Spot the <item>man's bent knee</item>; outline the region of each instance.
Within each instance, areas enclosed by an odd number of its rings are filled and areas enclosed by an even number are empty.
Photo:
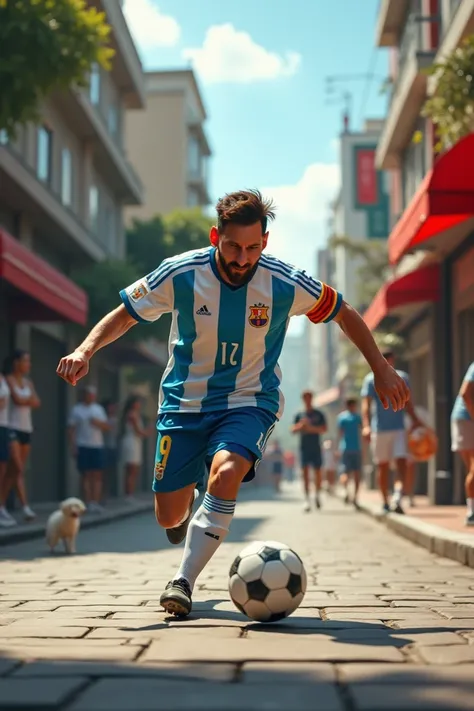
[[[252,462],[239,454],[225,451],[221,451],[216,454],[213,461],[209,478],[208,491],[213,495],[225,499],[235,499],[242,481],[252,466]]]

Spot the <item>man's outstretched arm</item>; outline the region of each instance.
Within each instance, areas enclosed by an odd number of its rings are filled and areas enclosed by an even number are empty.
[[[396,411],[403,409],[410,400],[410,391],[405,382],[389,364],[380,351],[369,329],[358,312],[344,301],[334,319],[339,325],[345,334],[354,344],[365,358],[374,374],[374,387],[385,409],[391,406]]]
[[[88,372],[90,359],[98,350],[120,338],[138,322],[129,313],[123,304],[109,313],[94,326],[86,338],[76,349],[73,353],[64,357],[60,360],[56,373],[71,385],[76,385],[77,381],[84,377]]]

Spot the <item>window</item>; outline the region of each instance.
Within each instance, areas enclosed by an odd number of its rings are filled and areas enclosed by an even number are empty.
[[[93,232],[98,233],[99,213],[99,193],[98,189],[96,185],[91,185],[89,191],[89,212],[90,226]]]
[[[5,129],[1,129],[0,132],[0,145],[6,145],[9,141],[9,139],[7,131]]]
[[[425,175],[426,171],[426,166],[425,153],[426,149],[425,136],[425,126],[420,121],[415,128],[422,132],[423,138],[420,143],[415,143],[411,142],[404,152],[403,156],[402,173],[403,209],[407,207]]]
[[[118,132],[118,108],[113,104],[109,106],[108,111],[107,120],[109,133],[113,136],[117,136]]]
[[[70,150],[67,148],[63,148],[61,156],[61,199],[64,205],[71,206],[72,200],[72,158]]]
[[[38,127],[37,136],[37,175],[39,179],[45,182],[51,182],[52,146],[52,132],[44,126],[40,127]]]
[[[190,175],[194,177],[199,177],[200,173],[200,149],[199,142],[196,137],[190,135],[188,142],[188,170]]]
[[[187,202],[187,206],[190,207],[195,207],[200,205],[200,203],[199,194],[197,190],[193,188],[188,188]]]
[[[107,207],[105,214],[105,231],[104,240],[107,246],[110,253],[114,254],[116,250],[116,242],[115,217],[115,213],[113,207]]]
[[[95,63],[92,67],[90,77],[90,83],[89,92],[90,100],[94,105],[98,105],[100,101],[100,67]]]

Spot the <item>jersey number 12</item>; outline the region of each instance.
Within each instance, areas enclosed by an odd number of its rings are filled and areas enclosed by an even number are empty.
[[[225,366],[225,365],[229,364],[233,366],[239,365],[235,357],[240,344],[236,343],[221,342],[221,365]]]

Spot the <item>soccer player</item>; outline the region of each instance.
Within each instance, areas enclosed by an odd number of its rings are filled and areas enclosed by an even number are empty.
[[[458,451],[467,470],[467,476],[465,480],[465,488],[467,508],[466,526],[474,526],[474,362],[472,362],[466,372],[451,413],[451,433],[452,451]]]
[[[161,382],[157,426],[158,434],[153,486],[156,518],[174,545],[186,538],[181,564],[160,598],[161,605],[172,614],[186,616],[191,610],[194,583],[228,533],[241,483],[252,478],[283,407],[278,362],[290,317],[305,314],[314,324],[335,320],[365,356],[374,373],[376,388],[386,407],[403,408],[409,397],[408,387],[382,356],[362,318],[335,290],[279,259],[264,254],[268,239],[267,223],[274,218],[273,204],[257,191],[241,191],[225,195],[217,204],[217,226],[210,229],[211,246],[168,258],[154,270],[120,292],[122,304],[105,316],[72,354],[61,359],[56,372],[73,386],[88,373],[90,359],[99,349],[119,338],[135,324],[156,321],[163,313],[172,312],[169,362]],[[204,500],[193,516],[196,485],[202,478],[206,464],[211,468]]]
[[[313,394],[309,389],[302,393],[304,409],[295,415],[294,422],[290,431],[294,434],[298,434],[300,438],[300,459],[302,470],[305,501],[303,509],[305,513],[311,511],[310,500],[310,469],[313,468],[315,487],[315,504],[317,509],[321,508],[320,494],[322,481],[322,458],[320,436],[327,431],[327,424],[324,414],[319,410],[313,407]]]
[[[378,470],[378,482],[383,501],[383,512],[387,514],[390,510],[399,514],[405,514],[401,504],[406,480],[406,472],[408,448],[407,439],[403,409],[393,410],[386,410],[384,402],[378,393],[373,373],[369,373],[364,379],[361,391],[362,403],[362,421],[363,425],[362,434],[364,438],[370,441],[374,463]],[[409,397],[404,406],[414,428],[422,425],[416,413]],[[389,477],[391,460],[396,462],[396,478],[391,505],[389,503]],[[395,357],[393,351],[385,351],[383,356],[392,368],[395,364]],[[397,369],[398,376],[409,386],[409,375],[405,372]]]
[[[357,401],[352,398],[346,399],[346,410],[342,411],[338,416],[337,421],[339,436],[339,447],[342,457],[342,462],[344,470],[340,480],[345,489],[345,503],[350,503],[350,498],[348,488],[349,479],[353,479],[354,483],[354,493],[352,503],[357,509],[358,505],[357,499],[360,483],[360,478],[362,458],[361,451],[361,432],[362,420],[360,415],[357,411]]]

